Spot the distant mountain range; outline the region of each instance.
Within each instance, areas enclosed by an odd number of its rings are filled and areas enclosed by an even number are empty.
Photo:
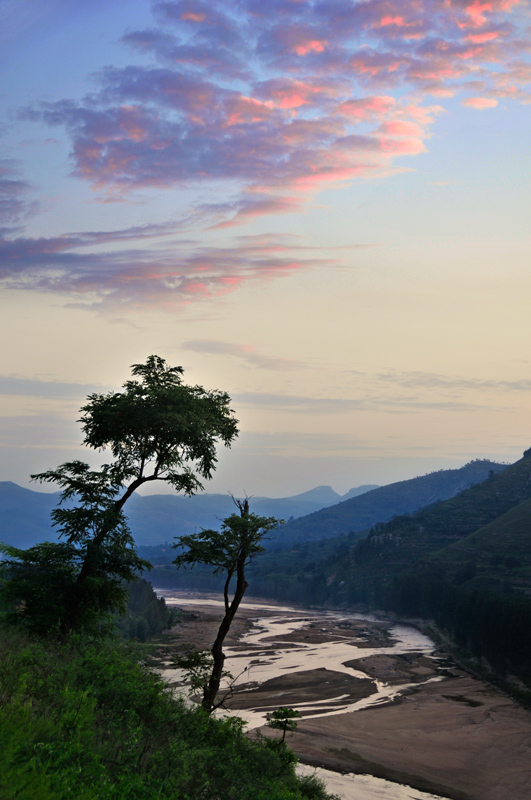
[[[218,528],[222,519],[235,511],[235,507],[229,495],[203,493],[190,497],[175,495],[133,495],[124,508],[137,545],[152,545],[170,541],[176,536],[193,533],[203,528]],[[25,489],[12,482],[0,482],[0,541],[23,548],[27,548],[40,541],[57,539],[57,533],[51,525],[50,514],[59,501],[59,493],[45,493]],[[351,489],[345,496],[338,495],[330,486],[320,486],[308,491],[291,497],[279,498],[255,497],[251,499],[251,508],[256,514],[287,519],[308,515],[324,507],[338,503],[344,498],[358,496],[377,487],[372,484]]]
[[[410,514],[434,503],[451,498],[466,489],[485,480],[491,474],[498,474],[508,466],[486,460],[475,460],[458,469],[437,471],[426,475],[376,488],[357,497],[352,496],[334,505],[314,512],[309,515],[290,521],[277,532],[275,547],[284,549],[298,543],[304,543],[332,538],[349,533],[360,533],[369,529],[377,523],[387,522],[397,515]]]
[[[453,497],[463,490],[507,469],[506,465],[484,460],[476,460],[459,469],[441,471],[382,487],[365,485],[354,488],[341,497],[329,486],[321,486],[294,496],[282,498],[251,497],[251,510],[258,514],[288,520],[276,533],[270,547],[285,549],[301,543],[333,538],[346,533],[360,534],[378,523],[384,523],[397,516],[413,513],[422,508]],[[132,495],[125,510],[136,543],[140,546],[154,546],[171,541],[177,536],[193,533],[203,528],[217,528],[223,518],[234,512],[235,508],[230,495],[202,493],[191,497],[176,495]],[[57,539],[57,533],[51,525],[50,513],[57,505],[60,494],[39,492],[23,488],[11,482],[0,482],[0,541],[26,548],[40,541]]]

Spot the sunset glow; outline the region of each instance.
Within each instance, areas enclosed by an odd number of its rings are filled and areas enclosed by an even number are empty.
[[[529,312],[529,111],[531,103],[530,5],[523,0],[384,0],[290,1],[117,0],[116,4],[28,0],[24,13],[13,3],[0,10],[3,80],[0,164],[0,275],[5,348],[0,373],[0,442],[5,454],[1,479],[26,484],[29,473],[82,453],[74,421],[88,387],[115,387],[127,376],[129,365],[154,352],[185,368],[188,380],[229,391],[243,429],[239,441],[222,459],[211,490],[285,495],[326,483],[343,492],[358,483],[381,483],[480,457],[515,459],[531,444],[527,398],[531,379]],[[57,387],[74,386],[67,398]]]

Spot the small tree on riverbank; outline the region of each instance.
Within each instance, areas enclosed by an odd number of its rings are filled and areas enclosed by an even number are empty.
[[[224,574],[225,578],[223,594],[225,612],[211,650],[212,660],[212,668],[203,685],[202,706],[209,714],[223,704],[223,700],[216,702],[224,667],[225,655],[223,651],[223,644],[248,585],[245,574],[245,569],[255,556],[266,550],[261,543],[268,533],[284,522],[275,518],[259,516],[249,511],[248,498],[244,500],[234,500],[239,510],[239,514],[233,514],[223,520],[220,531],[204,530],[197,534],[179,537],[173,547],[187,547],[186,552],[181,553],[173,562],[178,567],[198,564],[202,564],[212,567],[214,574]],[[231,582],[234,577],[235,582],[232,598],[230,596]]]
[[[271,728],[282,731],[282,737],[280,741],[283,745],[285,741],[286,733],[295,731],[298,724],[296,720],[301,716],[299,712],[291,708],[281,707],[273,712],[266,714],[267,725]]]

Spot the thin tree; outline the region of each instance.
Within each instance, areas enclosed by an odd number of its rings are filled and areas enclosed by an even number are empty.
[[[262,543],[268,533],[284,522],[273,517],[259,516],[249,511],[248,499],[240,500],[233,499],[239,510],[239,514],[233,514],[223,520],[220,531],[204,530],[194,535],[180,536],[172,547],[185,547],[186,551],[177,556],[173,563],[178,567],[202,564],[212,567],[214,574],[224,574],[225,578],[223,591],[225,611],[216,637],[211,649],[212,661],[212,669],[203,686],[202,706],[209,714],[222,704],[223,700],[215,702],[224,672],[225,655],[223,651],[223,645],[239,606],[249,585],[245,575],[245,569],[257,554],[266,551]],[[231,598],[231,583],[234,578],[235,582]]]
[[[275,711],[266,714],[267,725],[271,728],[282,731],[282,738],[278,740],[281,744],[285,744],[285,737],[287,732],[294,732],[297,728],[298,724],[296,720],[301,716],[299,712],[289,707],[281,707]]]

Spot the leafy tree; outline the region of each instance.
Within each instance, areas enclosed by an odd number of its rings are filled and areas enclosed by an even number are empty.
[[[225,612],[211,650],[212,658],[212,668],[208,678],[203,685],[202,707],[209,713],[223,704],[223,700],[216,703],[216,698],[222,677],[225,658],[223,651],[223,644],[248,585],[245,574],[245,568],[250,564],[254,557],[265,550],[261,543],[268,532],[283,524],[283,520],[279,520],[273,517],[263,517],[250,512],[248,500],[235,501],[240,513],[231,515],[223,520],[220,531],[204,530],[194,535],[186,535],[178,538],[173,546],[188,548],[185,552],[178,555],[174,562],[178,567],[189,565],[202,564],[212,567],[214,574],[224,574],[225,578],[223,593]],[[230,595],[230,587],[233,577],[236,581],[231,599]]]
[[[297,763],[297,758],[293,750],[287,747],[285,740],[286,732],[294,732],[297,728],[297,724],[296,719],[300,718],[300,713],[292,708],[282,707],[273,712],[266,714],[267,725],[271,728],[282,731],[282,738],[265,738],[266,747],[275,752],[282,761],[287,764],[292,764]]]
[[[54,624],[63,635],[80,628],[94,628],[94,622],[112,612],[124,613],[127,597],[124,582],[134,580],[139,571],[151,565],[138,557],[123,512],[124,504],[138,488],[146,483],[161,480],[190,495],[203,488],[201,479],[210,479],[217,461],[215,448],[219,441],[229,447],[238,430],[227,393],[183,384],[181,367],[170,367],[159,356],[150,356],[145,363],[132,365],[133,379],[124,382],[123,391],[89,395],[81,417],[85,445],[94,449],[110,451],[114,460],[97,471],[80,461],[67,462],[56,469],[31,476],[34,480],[55,484],[62,488],[60,506],[52,512],[52,520],[67,543],[52,552],[63,555],[70,566],[60,575],[61,601]],[[45,569],[51,552],[49,546],[39,545],[27,557],[7,550],[12,559],[3,562],[4,597],[21,602],[21,617],[35,620],[41,606],[32,601],[35,575]],[[58,594],[52,578],[47,586],[50,597]]]

